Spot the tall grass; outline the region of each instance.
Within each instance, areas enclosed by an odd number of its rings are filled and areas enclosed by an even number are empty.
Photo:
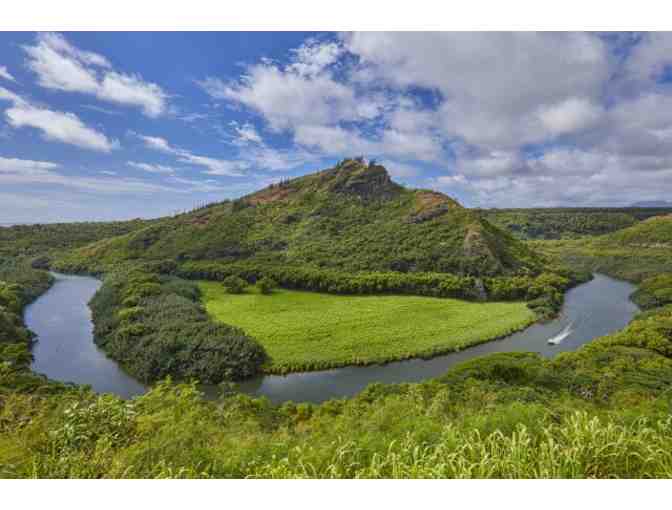
[[[249,476],[264,478],[659,478],[669,478],[672,474],[672,451],[669,447],[672,436],[672,419],[652,423],[644,418],[629,425],[619,425],[612,422],[604,422],[583,412],[575,412],[563,424],[545,427],[538,433],[533,433],[524,425],[519,425],[513,434],[507,436],[498,430],[484,436],[477,430],[464,430],[451,423],[445,426],[438,441],[431,445],[422,445],[410,434],[400,440],[392,440],[386,449],[369,455],[353,440],[338,439],[334,443],[333,453],[326,463],[318,464],[304,461],[310,455],[305,448],[297,447],[284,457],[255,467]]]

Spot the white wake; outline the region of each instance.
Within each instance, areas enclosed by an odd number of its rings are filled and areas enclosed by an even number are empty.
[[[573,326],[573,322],[566,326],[563,330],[556,335],[548,339],[548,343],[551,344],[556,345],[562,342],[566,338],[574,332]]]

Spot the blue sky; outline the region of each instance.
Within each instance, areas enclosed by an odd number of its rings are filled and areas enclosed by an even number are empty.
[[[669,34],[591,33],[260,33],[20,33],[0,33],[0,223],[145,217],[167,214],[202,203],[244,195],[277,180],[322,169],[345,157],[363,155],[383,162],[397,182],[444,191],[470,206],[497,207],[603,205],[624,205],[643,200],[668,200],[672,176],[672,38]]]

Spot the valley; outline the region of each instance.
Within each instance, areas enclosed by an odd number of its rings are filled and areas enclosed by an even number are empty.
[[[151,221],[0,227],[0,475],[82,477],[393,477],[665,477],[672,473],[668,444],[671,437],[668,388],[672,381],[672,265],[672,219],[664,209],[476,211],[436,192],[405,189],[391,180],[384,167],[346,159],[332,168],[269,187],[237,200],[212,204],[190,212]],[[91,332],[78,338],[76,324],[60,324],[48,315],[64,303],[75,302],[49,270],[98,277],[103,283],[91,286]],[[71,378],[53,371],[85,351],[98,361]],[[128,393],[102,384],[106,373],[130,378]],[[54,342],[74,342],[59,361]],[[242,280],[242,293],[231,292],[230,278]],[[267,295],[259,291],[263,279],[275,282]],[[88,321],[85,300],[78,300],[82,321]],[[36,346],[27,325],[41,332]]]

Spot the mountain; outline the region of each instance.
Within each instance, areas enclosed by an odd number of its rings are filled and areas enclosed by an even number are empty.
[[[346,271],[432,271],[474,275],[514,274],[538,271],[542,265],[540,257],[523,243],[485,220],[478,212],[464,208],[454,199],[435,191],[408,189],[393,182],[383,166],[347,159],[332,168],[276,184],[236,200],[213,204],[191,212],[159,220],[147,227],[127,234],[98,242],[75,251],[71,262],[109,264],[132,260],[174,261],[215,260],[222,262],[246,261],[261,264],[334,269]]]
[[[659,200],[657,201],[643,201],[634,203],[631,207],[642,208],[667,208],[672,207],[672,202],[668,201]]]

